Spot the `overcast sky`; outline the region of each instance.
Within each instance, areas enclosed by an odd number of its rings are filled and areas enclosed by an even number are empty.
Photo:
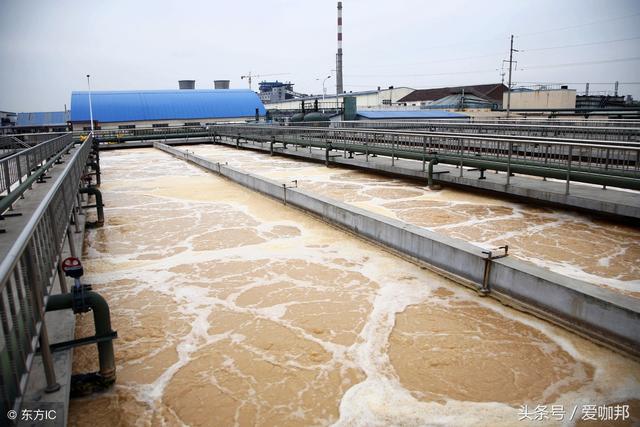
[[[17,112],[62,110],[69,103],[71,90],[86,90],[86,74],[91,74],[93,90],[154,89],[175,89],[179,79],[196,79],[196,88],[213,88],[213,79],[230,79],[232,88],[248,88],[247,81],[239,79],[242,74],[280,74],[263,79],[291,80],[298,92],[322,93],[322,82],[315,79],[329,76],[335,67],[336,37],[336,0],[153,1],[149,0],[0,0],[0,109]],[[514,33],[517,65],[513,80],[517,84],[568,82],[582,92],[585,82],[592,82],[590,92],[613,90],[613,81],[621,81],[620,93],[640,98],[640,0],[467,0],[343,0],[345,90],[357,91],[392,85],[417,88],[501,82],[502,59],[508,59],[509,35]],[[327,83],[329,93],[335,92],[335,75]]]

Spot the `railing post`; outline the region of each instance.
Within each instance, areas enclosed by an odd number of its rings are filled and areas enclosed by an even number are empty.
[[[392,136],[391,143],[392,141],[392,162],[391,162],[393,167],[395,163],[395,148],[394,143],[396,139],[396,137]]]
[[[573,146],[569,144],[568,166],[567,164],[566,186],[565,193],[567,195],[569,194],[570,186],[570,178],[572,159],[572,152]]]
[[[22,184],[22,168],[21,166],[22,160],[21,158],[17,158],[16,161],[16,165],[18,177],[19,184]]]
[[[9,167],[8,162],[4,162],[3,165],[3,171],[5,179],[5,185],[7,190],[7,194],[11,194],[11,181],[9,171]]]
[[[509,140],[508,147],[508,154],[507,173],[507,179],[506,186],[510,185],[511,167],[511,163],[512,149],[513,143]]]
[[[463,177],[463,139],[461,138],[459,138],[460,165],[460,170],[459,177]]]
[[[422,157],[422,172],[425,172],[426,164],[426,141],[424,136],[422,139],[423,150]]]
[[[40,348],[47,385],[45,389],[46,393],[54,392],[60,389],[60,385],[57,383],[54,366],[48,339],[48,333],[45,321],[45,309],[43,305],[44,290],[35,264],[36,260],[36,256],[30,243],[26,246],[27,275],[38,314],[37,318],[41,323],[39,339]]]

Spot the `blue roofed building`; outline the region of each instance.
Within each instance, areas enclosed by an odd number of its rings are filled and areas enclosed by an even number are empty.
[[[53,111],[51,112],[19,112],[16,119],[14,131],[22,133],[35,132],[55,132],[68,130],[69,111]]]
[[[257,117],[264,117],[266,113],[264,106],[255,92],[245,89],[226,89],[210,90],[148,90],[126,91],[92,91],[91,96],[94,124],[97,129],[127,129],[142,127],[196,126],[219,122],[233,122],[253,120]],[[71,98],[71,122],[74,130],[88,130],[90,126],[89,93],[85,91],[73,91]]]

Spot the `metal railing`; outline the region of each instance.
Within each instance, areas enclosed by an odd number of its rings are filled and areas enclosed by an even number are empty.
[[[30,148],[24,150],[0,160],[0,195],[6,195],[11,193],[14,185],[22,183],[23,179],[31,175],[33,171],[45,161],[73,143],[72,134],[68,133],[54,137]]]
[[[403,129],[422,130],[434,132],[449,132],[497,135],[531,136],[544,137],[599,140],[629,142],[640,142],[640,127],[585,126],[576,126],[553,123],[517,123],[458,122],[447,120],[415,121],[388,121],[340,121],[331,123],[331,127],[342,128],[396,129]]]
[[[152,137],[159,140],[163,139],[180,138],[186,138],[200,135],[201,134],[208,134],[208,130],[211,126],[186,126],[146,128],[124,129],[102,130],[94,131],[95,139],[100,142],[107,141],[111,141],[115,142],[128,140],[134,137]]]
[[[511,173],[516,173],[575,181],[640,190],[640,148],[616,145],[578,143],[505,138],[497,136],[432,134],[375,130],[362,130],[259,125],[221,125],[214,127],[214,135],[264,142],[273,142],[322,148],[343,151],[344,155],[348,153],[364,154],[366,160],[373,154],[391,157],[393,163],[395,158],[421,160],[424,164],[435,157],[441,163],[486,170],[508,171],[507,183]],[[460,167],[460,174],[465,171]]]
[[[640,141],[634,142],[553,137],[530,135],[523,136],[506,132],[495,133],[489,132],[471,132],[463,133],[459,132],[437,131],[428,130],[430,122],[368,122],[298,122],[286,126],[305,127],[329,127],[337,129],[352,129],[362,131],[372,130],[419,133],[426,135],[448,135],[454,137],[483,136],[519,140],[524,139],[542,142],[561,142],[586,144],[640,146]],[[211,137],[213,130],[223,125],[247,125],[236,123],[219,123],[214,125],[202,126],[189,126],[154,128],[143,128],[116,130],[103,130],[95,131],[95,140],[101,143],[115,143],[142,140],[161,140]],[[447,127],[440,120],[437,125]]]
[[[474,123],[492,123],[515,124],[534,125],[538,124],[570,126],[584,126],[607,127],[633,127],[640,128],[640,120],[630,119],[609,119],[605,120],[599,119],[578,119],[556,118],[516,118],[494,117],[470,117],[467,122]]]
[[[41,201],[16,239],[11,245],[0,265],[0,414],[4,415],[10,410],[19,410],[33,360],[38,347],[41,351],[48,383],[52,375],[55,381],[44,318],[46,302],[56,276],[65,237],[85,166],[92,147],[92,140],[90,136],[66,161],[63,171]]]

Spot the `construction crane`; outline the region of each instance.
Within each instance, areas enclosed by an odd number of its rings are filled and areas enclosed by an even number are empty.
[[[288,75],[292,73],[285,73],[267,74],[257,75],[259,74],[254,74],[253,75],[251,71],[246,75],[241,76],[241,79],[247,79],[248,81],[250,91],[252,88],[252,78],[267,77],[283,75]]]

